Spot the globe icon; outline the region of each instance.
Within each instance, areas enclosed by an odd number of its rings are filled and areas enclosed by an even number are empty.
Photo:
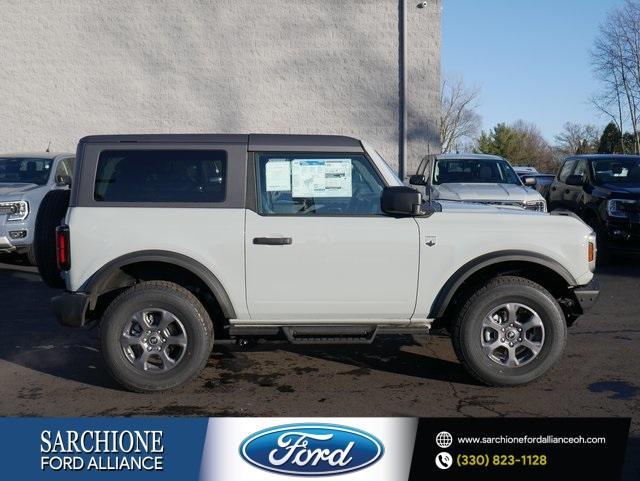
[[[451,446],[453,442],[453,440],[452,436],[449,432],[443,431],[436,435],[436,444],[441,448],[445,449]]]

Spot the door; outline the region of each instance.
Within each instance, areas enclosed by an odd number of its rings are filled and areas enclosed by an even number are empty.
[[[578,186],[572,185],[566,185],[564,191],[563,199],[567,209],[579,214],[580,208],[580,203],[584,192],[584,188],[582,185]],[[587,179],[588,173],[588,164],[586,159],[580,159],[576,161],[575,166],[571,175],[578,176],[585,180]]]
[[[252,320],[286,320],[299,322],[318,320],[349,322],[356,320],[409,320],[415,308],[419,258],[419,234],[417,224],[413,218],[395,218],[384,215],[380,209],[380,198],[384,184],[374,165],[363,154],[255,154],[257,205],[256,212],[247,209],[245,242],[246,252],[247,304]]]
[[[549,203],[548,210],[552,211],[556,209],[566,209],[568,208],[565,202],[565,197],[567,194],[567,186],[565,182],[567,178],[572,172],[575,165],[575,159],[567,159],[564,163],[556,179],[550,187],[549,196]]]

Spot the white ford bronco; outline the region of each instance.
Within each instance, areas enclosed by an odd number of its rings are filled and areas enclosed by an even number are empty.
[[[57,319],[66,326],[100,325],[102,353],[113,377],[128,389],[144,392],[165,390],[185,383],[204,369],[215,339],[281,338],[296,343],[370,343],[377,334],[427,333],[433,327],[448,328],[458,357],[472,376],[489,385],[520,385],[540,377],[558,361],[566,343],[568,326],[594,302],[599,291],[591,284],[596,254],[595,236],[587,225],[574,218],[484,205],[424,200],[419,192],[403,184],[375,150],[357,139],[338,136],[281,135],[95,135],[79,141],[72,191],[52,191],[43,202],[48,213],[36,228],[55,233],[55,241],[38,260],[45,283],[65,290],[51,302]]]

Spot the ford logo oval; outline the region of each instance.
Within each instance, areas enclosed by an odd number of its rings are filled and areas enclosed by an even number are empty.
[[[261,469],[283,474],[305,476],[316,476],[342,474],[362,469],[375,463],[383,456],[384,448],[381,442],[374,436],[358,429],[333,424],[311,423],[286,425],[269,428],[255,433],[246,438],[240,445],[240,453],[244,460]]]

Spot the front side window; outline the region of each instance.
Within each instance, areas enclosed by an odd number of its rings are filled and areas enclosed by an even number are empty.
[[[22,158],[0,157],[0,184],[15,183],[29,183],[39,185],[45,185],[48,181],[50,175],[52,160],[45,158]]]
[[[483,159],[437,159],[434,168],[433,184],[462,183],[490,183],[522,185],[519,178],[509,163],[503,160]]]
[[[317,154],[270,154],[256,155],[258,198],[259,212],[264,215],[382,215],[380,201],[384,183],[367,158],[361,155]]]
[[[225,151],[189,150],[113,150],[102,152],[99,157],[95,185],[94,197],[96,201],[110,202],[169,203],[217,203],[225,201],[226,185],[226,172],[227,156]]]
[[[558,176],[558,180],[561,182],[565,182],[567,178],[571,173],[575,164],[575,160],[567,160],[563,165],[560,172]]]
[[[74,163],[75,158],[63,158],[59,163],[55,174],[56,178],[59,176],[66,176],[70,177],[73,175]]]
[[[583,159],[578,161],[573,174],[579,176],[583,178],[586,178],[587,174],[587,161]]]

